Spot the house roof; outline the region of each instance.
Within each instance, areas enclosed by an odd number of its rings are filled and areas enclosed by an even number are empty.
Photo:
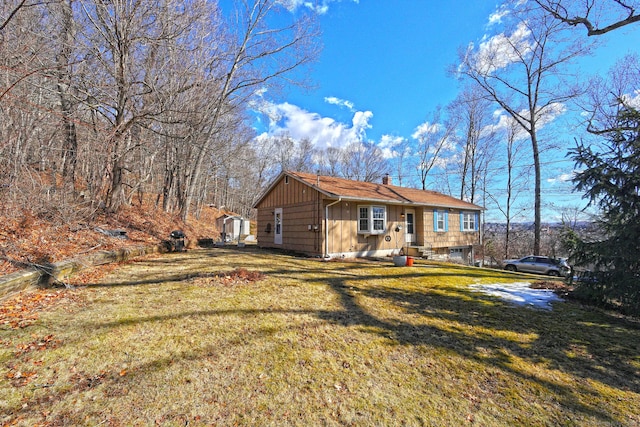
[[[216,220],[224,219],[228,218],[243,219],[244,219],[241,215],[234,213],[226,213],[217,217]]]
[[[482,210],[482,207],[435,191],[409,188],[379,183],[363,182],[340,178],[307,173],[286,171],[282,173],[272,184],[263,195],[260,200],[286,175],[291,177],[315,189],[330,198],[335,199],[372,202],[390,204],[398,204],[466,209],[475,210]]]

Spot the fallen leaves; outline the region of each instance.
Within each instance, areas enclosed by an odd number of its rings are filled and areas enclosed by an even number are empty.
[[[53,335],[48,335],[44,337],[35,340],[30,343],[24,344],[19,344],[16,346],[18,351],[17,356],[26,354],[30,352],[36,351],[40,351],[55,348],[61,343],[57,340],[55,340]]]
[[[263,280],[266,277],[264,273],[257,271],[252,271],[242,268],[237,268],[231,271],[212,274],[205,277],[199,277],[193,280],[197,285],[213,285],[232,286],[245,285]]]
[[[22,387],[28,385],[32,379],[37,377],[37,373],[34,371],[23,372],[19,370],[15,371],[11,371],[6,374],[6,376],[10,381],[11,384],[15,387]]]
[[[199,238],[217,236],[218,232],[212,225],[220,214],[219,209],[211,208],[203,209],[198,218],[190,217],[186,223],[157,207],[153,197],[149,197],[142,205],[124,207],[116,214],[98,212],[90,218],[77,217],[69,218],[63,223],[56,219],[40,215],[31,211],[7,205],[0,209],[0,275],[7,274],[20,270],[26,265],[40,261],[57,262],[83,254],[104,250],[108,251],[128,247],[137,247],[157,244],[168,237],[171,230],[180,229],[195,243]],[[127,230],[128,239],[109,237],[94,230],[96,226],[102,228]]]
[[[14,387],[23,387],[31,383],[33,379],[38,377],[37,371],[29,369],[29,367],[37,368],[42,366],[44,362],[41,360],[30,360],[29,353],[36,352],[57,348],[61,342],[51,334],[44,337],[38,338],[28,343],[15,344],[16,349],[15,354],[16,361],[23,360],[21,364],[11,364],[7,365],[8,371],[5,376]],[[2,342],[6,346],[10,343]]]
[[[71,376],[71,381],[74,385],[74,388],[78,391],[82,391],[94,388],[101,384],[108,376],[108,372],[103,370],[96,374],[92,375],[88,375],[84,373],[77,373]]]
[[[36,290],[23,292],[3,302],[0,306],[0,325],[8,327],[12,329],[21,329],[32,325],[38,318],[38,313],[45,309],[50,307],[64,299],[76,299],[77,295],[67,290],[59,290],[55,291],[38,289]]]
[[[42,311],[72,297],[70,292],[66,290],[51,291],[37,289],[37,290],[23,292],[3,302],[0,306],[0,327],[5,327],[11,329],[22,329],[34,324]],[[15,361],[23,360],[21,364],[8,364],[5,376],[13,387],[23,387],[32,383],[38,376],[36,368],[43,366],[43,360],[31,360],[30,355],[32,353],[57,348],[61,342],[55,338],[53,334],[39,337],[33,333],[32,340],[28,342],[15,343],[10,340],[2,340],[0,344],[7,348],[15,348]]]

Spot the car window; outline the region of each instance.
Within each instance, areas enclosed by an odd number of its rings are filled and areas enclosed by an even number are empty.
[[[526,257],[521,260],[523,262],[535,262],[535,257]]]

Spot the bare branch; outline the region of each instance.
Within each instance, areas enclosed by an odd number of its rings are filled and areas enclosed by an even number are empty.
[[[640,14],[638,14],[638,8],[640,5],[636,0],[598,0],[584,1],[580,2],[575,0],[534,0],[538,5],[554,18],[570,26],[583,26],[587,31],[587,36],[598,36],[620,28],[640,21]],[[606,24],[600,25],[597,18],[605,11],[608,16],[612,16],[613,20]]]

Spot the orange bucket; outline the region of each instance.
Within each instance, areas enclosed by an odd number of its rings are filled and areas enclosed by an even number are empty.
[[[414,260],[414,258],[409,256],[407,257],[406,266],[413,266]]]

